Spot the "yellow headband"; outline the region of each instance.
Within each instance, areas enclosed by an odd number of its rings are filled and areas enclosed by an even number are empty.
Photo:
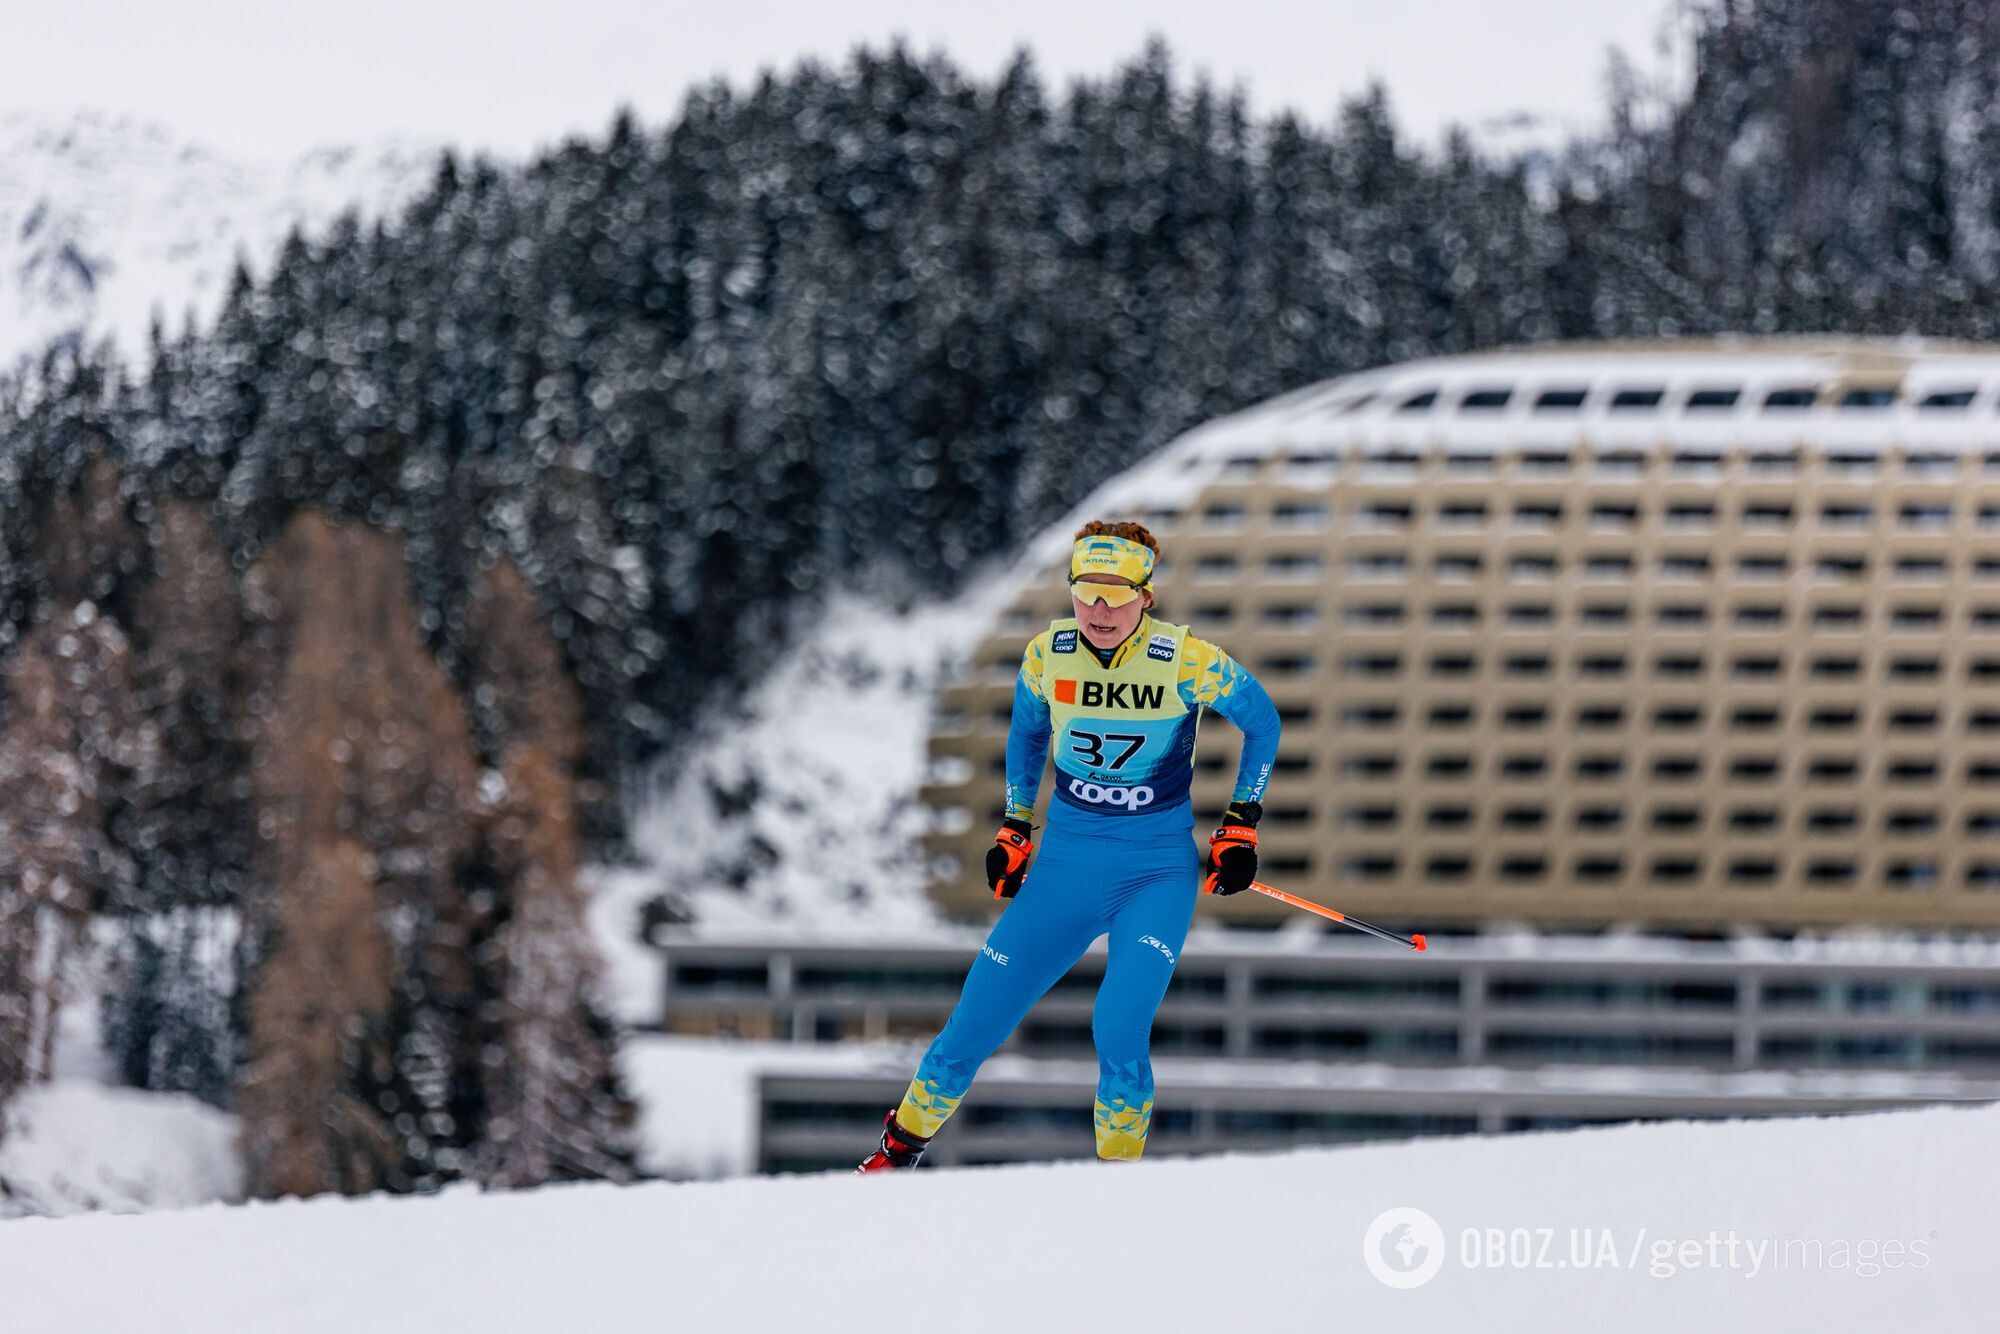
[[[1086,574],[1109,574],[1124,578],[1136,587],[1148,584],[1155,562],[1154,552],[1142,544],[1117,536],[1097,535],[1078,539],[1073,547],[1069,575],[1071,583]]]

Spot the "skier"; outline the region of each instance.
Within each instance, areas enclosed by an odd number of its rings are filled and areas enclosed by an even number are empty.
[[[924,1055],[900,1104],[885,1115],[882,1139],[858,1172],[911,1168],[960,1103],[981,1064],[1098,936],[1109,934],[1108,956],[1091,1026],[1099,1061],[1094,1140],[1099,1160],[1135,1161],[1143,1151],[1154,1107],[1149,1033],[1190,925],[1197,890],[1240,893],[1256,878],[1258,821],[1281,730],[1276,710],[1263,687],[1222,649],[1149,615],[1158,543],[1141,524],[1092,521],[1077,533],[1068,571],[1075,616],[1055,621],[1028,644],[1015,687],[1007,749],[1005,818],[986,859],[986,879],[996,898],[1012,900],[971,965],[956,1007]],[[1193,839],[1190,789],[1197,720],[1206,705],[1242,729],[1243,745],[1232,801],[1210,839],[1209,875],[1203,883]],[[1055,782],[1042,855],[1032,863],[1032,814],[1052,740]]]

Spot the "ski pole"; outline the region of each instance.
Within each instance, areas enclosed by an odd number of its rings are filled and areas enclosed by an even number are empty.
[[[1375,937],[1408,946],[1419,952],[1427,951],[1427,941],[1422,933],[1404,936],[1359,920],[1333,909],[1275,888],[1259,881],[1253,881],[1248,888]]]

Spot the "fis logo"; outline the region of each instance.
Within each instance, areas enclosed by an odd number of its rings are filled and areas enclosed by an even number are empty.
[[[1168,634],[1156,634],[1150,637],[1147,650],[1147,656],[1152,659],[1169,662],[1174,660],[1175,652],[1175,642],[1173,636]]]
[[[1085,708],[1158,709],[1163,699],[1165,687],[1160,685],[1140,685],[1128,682],[1077,681],[1072,679],[1058,679],[1055,684],[1055,699],[1058,703],[1078,705]]]
[[[1154,801],[1154,791],[1150,786],[1142,785],[1137,786],[1103,785],[1085,782],[1080,779],[1070,779],[1069,791],[1084,802],[1096,805],[1117,806],[1137,810]]]
[[[1052,639],[1051,652],[1061,654],[1075,654],[1077,645],[1078,631],[1073,628],[1055,632]]]
[[[1137,939],[1139,944],[1152,946],[1164,955],[1168,962],[1172,964],[1176,962],[1176,957],[1173,951],[1154,935],[1145,935]]]

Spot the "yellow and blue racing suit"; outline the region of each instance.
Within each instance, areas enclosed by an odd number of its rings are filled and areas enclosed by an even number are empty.
[[[1108,652],[1092,648],[1073,619],[1057,620],[1027,646],[1015,687],[1007,754],[1007,816],[1031,819],[1046,756],[1054,759],[1055,786],[1038,858],[972,964],[956,1008],[923,1057],[896,1115],[901,1126],[931,1137],[956,1108],[983,1062],[1097,937],[1109,934],[1107,966],[1095,1003],[1092,1030],[1099,1063],[1094,1125],[1099,1158],[1134,1159],[1142,1154],[1154,1104],[1149,1034],[1191,921],[1200,875],[1189,792],[1198,717],[1205,706],[1235,723],[1244,738],[1233,801],[1262,801],[1278,746],[1281,725],[1269,696],[1253,676],[1220,648],[1145,615],[1132,635]]]

